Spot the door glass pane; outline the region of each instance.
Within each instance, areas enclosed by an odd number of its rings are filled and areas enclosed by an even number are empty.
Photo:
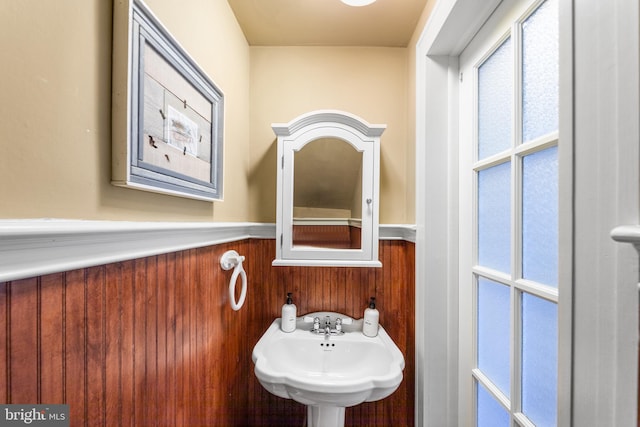
[[[522,234],[523,256],[522,264],[523,278],[552,286],[557,286],[558,268],[558,170],[557,147],[552,147],[527,156],[523,158]]]
[[[558,188],[558,103],[559,97],[558,0],[531,0],[517,6],[504,4],[496,15],[496,21],[480,31],[460,62],[465,78],[461,84],[462,103],[475,102],[475,109],[465,108],[462,122],[476,125],[474,138],[464,129],[468,158],[475,177],[475,188],[470,188],[475,205],[464,221],[473,221],[474,231],[472,246],[474,252],[469,276],[475,281],[472,295],[464,288],[464,298],[473,298],[474,303],[472,317],[473,347],[471,365],[474,390],[463,397],[475,399],[475,421],[478,426],[510,426],[530,424],[519,420],[521,412],[537,427],[557,426],[557,371],[558,305],[546,286],[558,288],[559,193]],[[475,67],[476,78],[473,86],[469,86],[466,76]],[[492,38],[502,32],[509,32],[502,41]],[[534,5],[538,8],[522,14],[525,7]],[[469,237],[461,236],[463,246]]]
[[[524,294],[522,301],[522,403],[523,413],[538,427],[555,426],[557,417],[557,331],[557,305],[553,303],[532,295]]]
[[[522,72],[523,143],[554,131],[558,130],[558,89],[559,85],[558,72],[559,45],[558,40],[558,6],[556,0],[548,0],[522,23],[522,53],[523,57]]]
[[[509,427],[509,415],[499,403],[481,386],[483,385],[477,384],[477,427]]]
[[[505,150],[511,146],[512,124],[512,97],[513,91],[511,38],[509,38],[478,68],[478,158],[482,159]]]
[[[478,368],[508,397],[510,389],[510,287],[480,277],[478,278],[477,327]]]
[[[507,273],[510,271],[511,234],[510,229],[510,188],[511,170],[510,163],[508,162],[478,172],[478,264],[487,267]]]

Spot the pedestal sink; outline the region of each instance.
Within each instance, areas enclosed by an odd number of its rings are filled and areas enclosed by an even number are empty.
[[[325,319],[334,327],[337,317],[347,323],[352,320],[344,315],[332,312],[316,312],[297,319],[297,330],[288,334],[280,330],[280,319],[275,319],[254,347],[252,358],[255,365],[255,375],[264,388],[274,395],[295,400],[308,406],[307,427],[336,427],[344,425],[345,408],[367,401],[375,401],[387,397],[397,389],[403,377],[404,361],[403,355],[381,325],[375,338],[366,337],[362,333],[362,319],[342,326],[343,334],[337,335],[334,331],[330,336],[323,332]],[[319,333],[311,332],[313,325],[307,319],[322,318],[323,327]]]

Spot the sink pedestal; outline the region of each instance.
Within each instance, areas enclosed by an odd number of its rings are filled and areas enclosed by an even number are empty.
[[[329,406],[313,406],[309,405],[307,408],[307,427],[343,427],[345,423],[345,407]]]

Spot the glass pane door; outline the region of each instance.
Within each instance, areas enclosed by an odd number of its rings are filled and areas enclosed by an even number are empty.
[[[472,177],[467,189],[461,187],[461,195],[470,198],[471,236],[460,236],[473,243],[465,249],[471,252],[469,269],[461,271],[461,292],[469,292],[471,313],[461,313],[461,321],[471,316],[471,369],[465,374],[471,381],[473,424],[479,427],[557,426],[558,265],[558,0],[547,0],[527,5],[502,27],[500,35],[490,48],[466,54],[460,58],[478,58],[462,64],[461,102],[474,104],[460,119],[472,124],[473,132],[461,133],[461,143],[468,147],[471,158],[462,174]]]

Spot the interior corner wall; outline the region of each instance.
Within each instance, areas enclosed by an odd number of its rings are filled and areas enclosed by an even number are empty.
[[[413,210],[407,209],[408,199],[413,199],[413,194],[408,194],[407,161],[406,153],[408,145],[413,142],[408,140],[407,86],[407,48],[339,47],[253,47],[251,49],[251,109],[250,118],[251,148],[251,173],[249,178],[251,221],[264,222],[275,222],[276,202],[276,138],[271,128],[272,123],[285,123],[307,112],[323,109],[337,109],[357,115],[372,124],[388,124],[381,138],[380,205],[380,223],[413,223]]]
[[[0,160],[0,201],[0,218],[46,218],[169,221],[246,221],[248,217],[248,173],[249,131],[246,125],[249,114],[249,47],[227,1],[186,0],[181,2],[166,0],[145,0],[148,6],[181,45],[225,94],[224,152],[224,201],[212,203],[111,186],[111,72],[112,0],[71,0],[63,2],[44,2],[37,0],[3,0],[0,4],[0,50],[6,60],[0,71],[0,88],[4,102],[0,103],[0,142],[2,149]]]
[[[417,121],[416,102],[417,104],[417,86],[416,82],[417,76],[416,70],[417,66],[417,45],[434,7],[437,0],[428,0],[415,28],[414,33],[407,47],[408,65],[406,81],[408,86],[407,93],[407,129],[408,133],[405,157],[406,157],[407,203],[406,207],[407,211],[407,223],[416,223],[416,159],[417,151],[416,144],[418,143],[416,131]]]

